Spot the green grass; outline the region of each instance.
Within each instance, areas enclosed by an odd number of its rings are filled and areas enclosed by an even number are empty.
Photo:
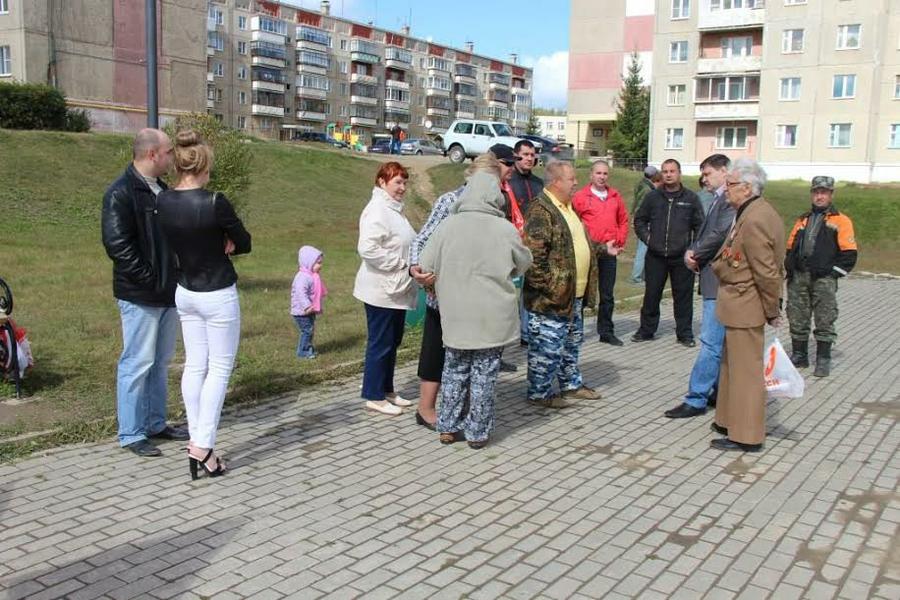
[[[5,437],[60,427],[64,433],[46,443],[96,438],[111,433],[115,414],[115,366],[121,347],[119,315],[111,291],[111,266],[100,241],[99,221],[102,191],[123,169],[129,138],[114,135],[0,131],[0,147],[8,150],[0,163],[0,240],[4,243],[0,275],[11,285],[15,298],[14,319],[27,329],[37,364],[24,382],[27,403],[17,407],[0,405],[0,456],[20,453],[20,449],[2,449]],[[256,143],[252,184],[246,196],[244,222],[253,236],[253,253],[235,260],[242,311],[242,338],[227,404],[245,403],[282,393],[338,375],[350,375],[358,371],[365,341],[365,318],[361,303],[352,298],[352,288],[359,261],[356,250],[358,216],[370,195],[378,163],[339,153],[271,143]],[[298,333],[289,315],[290,284],[297,268],[297,249],[304,244],[315,245],[326,254],[322,274],[329,290],[324,314],[317,323],[316,343],[321,358],[301,362],[294,355]],[[170,379],[170,414],[177,418],[182,412],[178,383],[181,341]],[[403,351],[408,357],[417,344],[417,332],[408,330]],[[0,398],[12,396],[12,385],[0,385]]]

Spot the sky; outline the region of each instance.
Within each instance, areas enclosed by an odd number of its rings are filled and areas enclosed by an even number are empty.
[[[510,53],[518,54],[520,64],[534,69],[534,107],[565,109],[568,65],[569,2],[565,0],[519,0],[515,2],[499,2],[494,0],[331,0],[331,14],[364,22],[373,21],[377,26],[397,31],[410,20],[412,36],[433,40],[437,43],[463,49],[466,41],[474,41],[476,54],[507,60]],[[319,11],[320,0],[282,0],[282,2],[310,10]]]

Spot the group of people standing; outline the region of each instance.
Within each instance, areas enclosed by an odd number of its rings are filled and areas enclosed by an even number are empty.
[[[427,306],[418,369],[420,388],[415,422],[438,433],[442,444],[465,440],[472,449],[486,446],[494,426],[495,387],[504,347],[519,341],[527,348],[527,402],[552,409],[602,397],[582,377],[578,359],[584,339],[583,310],[597,306],[598,342],[622,347],[612,325],[617,258],[626,245],[630,217],[618,190],[608,185],[610,165],[601,159],[592,165],[589,184],[578,190],[574,165],[553,160],[545,166],[544,181],[532,172],[537,157],[532,143],[522,139],[514,148],[498,144],[472,162],[464,185],[438,197],[422,230],[417,234],[402,212],[409,172],[395,161],[379,168],[372,194],[359,219],[358,251],[361,261],[352,293],[366,307],[367,339],[361,396],[369,410],[395,416],[415,403],[397,394],[394,383],[397,351],[403,339],[406,311],[415,308],[419,285],[425,289]],[[717,407],[712,429],[725,436],[710,443],[721,450],[759,451],[765,436],[765,393],[761,359],[765,324],[778,326],[786,270],[793,364],[808,367],[810,322],[815,317],[816,376],[828,376],[837,315],[836,282],[853,268],[858,253],[851,220],[833,206],[834,180],[824,175],[812,179],[810,211],[799,218],[786,241],[780,215],[762,197],[767,177],[756,161],[715,154],[700,164],[709,199],[704,203],[681,183],[681,164],[670,158],[658,170],[649,166],[635,192],[632,226],[639,241],[632,279],[646,281],[640,323],[633,342],[653,341],[660,318],[659,305],[667,278],[671,280],[678,343],[693,348],[693,281],[699,273],[703,310],[699,351],[683,402],[664,414],[671,418],[691,418]],[[120,445],[142,457],[162,454],[150,439],[188,440],[190,475],[221,476],[227,469],[215,452],[216,430],[239,341],[240,313],[232,255],[251,252],[251,237],[224,195],[206,190],[213,161],[212,150],[192,131],[180,131],[173,143],[163,131],[145,128],[133,139],[133,162],[104,193],[101,237],[113,265],[113,289],[121,315],[124,348],[117,369],[117,407]],[[299,270],[292,289],[291,311],[300,332],[297,356],[315,357],[311,334],[326,290],[319,276],[323,252],[305,245],[299,252]],[[189,430],[166,424],[166,381],[179,321],[185,345],[185,364],[181,385]],[[170,190],[161,178],[174,166],[176,178]]]

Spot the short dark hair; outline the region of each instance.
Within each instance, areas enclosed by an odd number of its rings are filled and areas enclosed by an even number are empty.
[[[679,161],[673,158],[670,158],[663,161],[661,165],[670,164],[675,164],[678,169],[679,173],[681,170],[681,165]]]
[[[731,166],[731,161],[729,157],[723,154],[713,154],[702,161],[699,167],[701,169],[707,166],[717,169],[727,168]]]
[[[533,142],[527,139],[520,139],[514,146],[514,153],[518,153],[523,146],[528,147],[535,150],[535,146]]]

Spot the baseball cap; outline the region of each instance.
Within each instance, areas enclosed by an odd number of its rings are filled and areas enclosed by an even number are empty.
[[[835,182],[833,177],[827,176],[814,176],[811,181],[811,191],[820,188],[829,190],[833,191]]]
[[[644,176],[649,179],[653,177],[659,173],[658,169],[652,165],[648,165],[643,172]]]
[[[488,149],[500,162],[502,162],[508,166],[512,166],[516,161],[521,160],[521,157],[515,155],[513,148],[504,144],[495,144]]]

